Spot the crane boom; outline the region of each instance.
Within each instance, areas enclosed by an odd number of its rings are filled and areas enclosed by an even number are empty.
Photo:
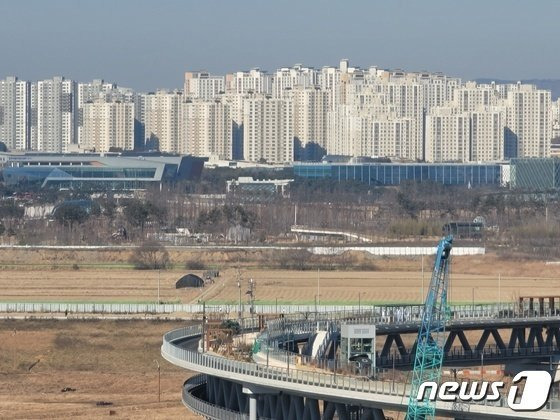
[[[448,272],[450,264],[450,253],[452,246],[453,236],[446,236],[438,244],[431,281],[425,303],[423,316],[417,339],[412,380],[412,384],[407,411],[406,420],[413,420],[433,419],[435,415],[435,401],[431,401],[426,397],[418,402],[417,397],[421,385],[425,382],[434,382],[439,383],[441,376],[441,370],[444,351],[445,329],[449,314],[447,299],[447,292],[449,277]]]

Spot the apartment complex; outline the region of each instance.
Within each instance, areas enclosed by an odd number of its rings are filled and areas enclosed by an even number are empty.
[[[202,157],[271,162],[316,161],[326,154],[374,157],[406,162],[487,162],[513,158],[548,157],[558,144],[551,145],[551,138],[560,136],[560,102],[551,102],[551,92],[526,84],[479,84],[437,73],[381,69],[375,66],[360,68],[343,59],[338,66],[327,66],[317,69],[298,64],[268,72],[259,68],[215,76],[206,71],[185,72],[183,90],[140,93],[97,79],[87,83],[76,83],[61,77],[30,83],[11,76],[0,82],[0,138],[10,149],[66,152],[70,146],[103,150],[112,147],[156,150],[172,153],[187,153]],[[134,113],[131,143],[130,112]]]

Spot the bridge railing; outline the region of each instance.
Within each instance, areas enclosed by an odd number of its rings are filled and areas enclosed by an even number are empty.
[[[197,375],[190,378],[184,383],[182,393],[182,401],[185,406],[196,413],[206,418],[214,419],[249,420],[249,416],[246,414],[224,408],[208,402],[193,395],[197,388],[204,386],[207,382],[206,375]]]
[[[325,388],[367,393],[389,395],[407,398],[410,392],[410,385],[391,381],[372,380],[368,377],[361,377],[342,375],[335,370],[331,373],[279,367],[259,365],[255,363],[233,360],[218,356],[188,350],[175,345],[172,341],[180,339],[194,338],[201,335],[201,326],[193,326],[171,331],[164,335],[161,351],[163,356],[172,363],[179,361],[211,374],[211,370],[214,370],[274,381],[279,381],[278,388],[285,388],[287,383],[299,384]],[[500,400],[492,405],[505,406],[507,399],[505,391],[503,391]],[[489,405],[487,401],[476,401],[468,404]],[[544,409],[549,409],[553,404],[550,400]]]
[[[466,349],[461,346],[453,346],[444,354],[444,361],[458,361],[462,362],[469,361],[477,361],[482,365],[486,362],[502,361],[508,358],[526,358],[544,356],[556,355],[560,354],[560,349],[556,346],[537,346],[527,347],[501,348],[494,344],[483,347],[485,349]],[[381,367],[389,368],[394,365],[399,367],[412,365],[414,361],[414,354],[401,354],[397,351],[393,351],[392,353],[386,356],[377,356],[376,361],[376,366]]]
[[[201,333],[200,326],[194,326],[172,331],[164,335],[162,347],[162,354],[171,358],[185,362],[206,369],[211,369],[266,379],[276,380],[285,383],[292,383],[359,392],[382,394],[400,396],[407,390],[407,386],[403,384],[381,381],[373,381],[366,378],[359,378],[342,375],[336,372],[330,373],[297,369],[293,367],[262,366],[255,363],[238,361],[208,354],[191,351],[177,346],[172,343],[173,339],[184,339],[188,337],[198,337]]]
[[[326,329],[329,324],[335,325],[339,330],[341,324],[368,324],[383,325],[390,324],[394,325],[420,323],[422,318],[423,306],[381,306],[362,308],[360,312],[353,312],[349,311],[315,314],[302,319],[300,313],[267,321],[267,328],[272,338],[282,341],[282,337],[288,333],[292,334],[309,334],[322,329]],[[473,320],[480,319],[524,319],[544,317],[559,316],[558,309],[550,306],[536,307],[529,309],[522,307],[514,302],[496,304],[454,305],[450,307],[450,315],[451,321]]]

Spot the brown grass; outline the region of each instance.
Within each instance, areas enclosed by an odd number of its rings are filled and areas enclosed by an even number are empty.
[[[108,267],[73,270],[70,266],[66,268],[40,270],[35,267],[12,266],[0,271],[0,301],[73,302],[156,302],[157,296],[158,272]],[[490,254],[481,256],[454,257],[451,270],[451,299],[455,302],[471,302],[474,289],[474,299],[478,302],[498,301],[498,277],[501,273],[501,298],[504,302],[522,295],[556,295],[560,282],[560,265],[546,265],[544,261],[535,260],[509,259]],[[374,263],[376,271],[320,271],[319,302],[332,304],[357,303],[359,298],[364,303],[414,303],[420,301],[422,279],[420,258],[373,258],[361,256],[361,258]],[[259,268],[249,265],[241,266],[242,298],[245,302],[249,278],[256,280],[256,301],[263,303],[313,303],[317,294],[317,270],[300,271]],[[212,286],[202,289],[175,289],[175,282],[190,270],[179,270],[161,271],[161,300],[167,302],[196,302],[200,300],[218,303],[237,303],[239,298],[236,263],[223,261],[221,275]],[[432,260],[427,256],[424,260],[424,283],[426,291],[430,278]],[[353,258],[359,262],[359,256],[356,252]],[[200,276],[202,271],[192,271]]]
[[[180,402],[181,385],[191,373],[173,366],[161,358],[159,350],[163,333],[179,325],[175,323],[138,321],[116,322],[112,321],[94,322],[60,321],[3,321],[0,326],[0,418],[21,419],[68,418],[107,418],[111,409],[117,413],[110,418],[158,419],[179,418],[194,418]],[[161,364],[161,404],[157,400],[157,372],[154,358]],[[95,405],[99,401],[113,402],[111,406],[99,407]],[[60,392],[65,387],[75,388],[74,392]]]

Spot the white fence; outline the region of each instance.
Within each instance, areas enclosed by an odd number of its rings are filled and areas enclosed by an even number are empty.
[[[251,306],[247,304],[210,305],[194,304],[122,303],[36,303],[14,302],[0,302],[0,313],[49,313],[126,314],[168,314],[175,313],[202,314],[203,310],[210,314],[229,314],[231,319],[237,317],[239,312],[246,315],[251,313]],[[254,314],[284,314],[286,318],[293,318],[306,322],[317,319],[314,314],[318,313],[322,314],[321,319],[330,320],[343,317],[351,322],[348,318],[352,316],[357,316],[361,319],[368,316],[379,316],[382,322],[413,322],[419,320],[423,309],[423,305],[323,305],[255,304],[254,309]],[[543,307],[541,311],[537,306],[532,312],[517,310],[518,306],[511,303],[496,304],[456,305],[450,307],[454,319],[466,318],[493,317],[499,315],[503,318],[550,316],[556,314],[551,308]]]
[[[410,256],[433,255],[436,253],[437,247],[416,247],[412,246],[408,247],[398,246],[342,246],[338,247],[326,246],[317,246],[313,247],[303,246],[286,246],[266,245],[262,246],[240,245],[185,245],[183,246],[169,246],[168,249],[174,249],[188,251],[216,251],[239,250],[261,251],[272,250],[278,251],[295,250],[305,250],[316,255],[339,255],[347,251],[359,251],[378,256]],[[132,249],[137,247],[130,245],[114,246],[116,245],[86,246],[33,245],[22,245],[0,244],[0,249],[73,250],[109,250]],[[453,255],[480,255],[485,254],[485,247],[453,247]]]

